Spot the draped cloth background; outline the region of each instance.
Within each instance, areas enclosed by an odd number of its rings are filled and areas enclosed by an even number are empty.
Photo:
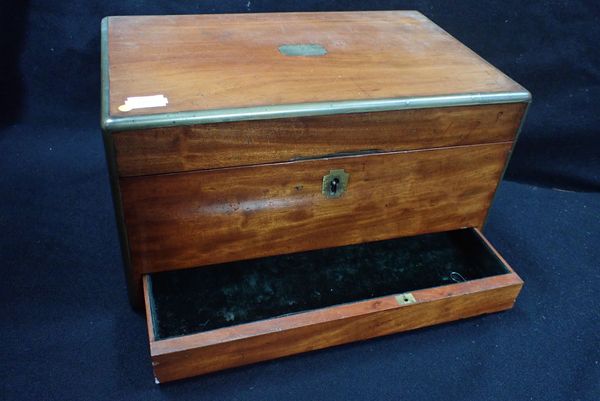
[[[0,102],[0,274],[0,398],[4,400],[40,399],[123,400],[186,399],[229,400],[335,399],[502,400],[593,400],[600,394],[600,170],[600,3],[589,1],[472,1],[466,2],[424,1],[187,1],[20,1],[0,4]],[[132,311],[127,301],[99,125],[100,18],[107,15],[350,10],[362,9],[417,9],[532,92],[534,100],[508,172],[492,210],[485,232],[525,281],[524,291],[512,311],[222,372],[160,387],[153,383],[143,317]]]

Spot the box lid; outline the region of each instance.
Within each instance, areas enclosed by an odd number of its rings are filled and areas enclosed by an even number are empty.
[[[245,120],[481,104],[529,101],[530,95],[526,90],[471,51],[420,13],[413,11],[293,13],[107,17],[102,22],[102,127],[108,131]]]

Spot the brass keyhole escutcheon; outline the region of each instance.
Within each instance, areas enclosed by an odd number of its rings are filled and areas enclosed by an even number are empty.
[[[342,196],[347,190],[348,182],[349,178],[349,174],[342,169],[335,169],[337,170],[332,170],[326,175],[323,178],[322,192],[325,197],[330,198],[338,198]]]

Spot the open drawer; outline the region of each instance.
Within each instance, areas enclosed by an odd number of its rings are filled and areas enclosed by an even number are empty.
[[[476,228],[459,230],[257,259],[184,270],[156,273],[144,276],[144,291],[151,353],[156,381],[164,382],[270,359],[511,308],[523,284],[521,280]]]

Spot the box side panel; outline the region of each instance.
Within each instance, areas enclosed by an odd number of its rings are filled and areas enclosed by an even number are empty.
[[[498,191],[498,189],[505,175],[510,161],[514,153],[514,149],[523,127],[531,104],[532,103],[528,102],[523,104],[524,106],[519,116],[518,121],[518,126],[515,132],[513,144],[508,157],[505,164],[503,171],[498,181],[490,207],[490,209],[492,205]],[[484,221],[480,227],[481,230],[487,222],[489,215],[489,207],[488,211],[484,220]]]

